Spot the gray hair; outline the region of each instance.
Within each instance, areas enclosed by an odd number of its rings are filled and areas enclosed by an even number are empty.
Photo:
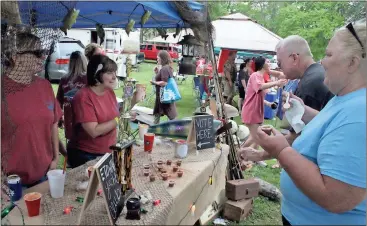
[[[276,47],[276,51],[278,51],[281,49],[286,51],[289,53],[296,53],[300,55],[305,56],[313,57],[309,46],[307,41],[305,39],[298,35],[292,35],[290,36],[289,36],[279,42]]]
[[[355,22],[353,25],[353,27],[362,44],[364,47],[364,53],[361,45],[349,30],[344,26],[336,30],[335,35],[337,35],[341,43],[341,45],[344,51],[345,56],[357,55],[361,57],[363,53],[366,54],[367,48],[367,43],[366,32],[367,34],[366,25],[366,19]],[[366,55],[365,60],[367,57]]]

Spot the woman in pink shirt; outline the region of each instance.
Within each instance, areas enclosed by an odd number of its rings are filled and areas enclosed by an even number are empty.
[[[244,145],[246,147],[253,146],[256,148],[257,135],[257,130],[259,126],[263,123],[264,119],[264,104],[271,105],[271,103],[264,100],[267,88],[268,89],[275,86],[283,86],[286,82],[285,78],[274,82],[270,82],[266,83],[264,80],[264,74],[269,71],[269,61],[262,57],[258,57],[254,59],[255,68],[255,72],[251,75],[247,85],[247,90],[243,107],[241,115],[243,123],[249,128],[250,132],[250,136],[247,140]]]

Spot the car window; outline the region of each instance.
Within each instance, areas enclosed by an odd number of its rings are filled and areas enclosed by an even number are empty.
[[[178,52],[178,48],[173,47],[173,51],[176,52]]]
[[[81,46],[79,42],[75,42],[72,41],[68,42],[59,42],[59,46],[60,56],[66,57],[64,56],[70,57],[71,53],[75,51],[79,51],[83,53],[84,53],[84,49],[82,45]]]
[[[145,50],[146,46],[147,45],[141,45],[140,48],[141,50]]]
[[[165,50],[169,51],[169,47],[163,46],[156,46],[157,50]]]
[[[148,50],[152,50],[152,45],[148,45],[147,48]]]

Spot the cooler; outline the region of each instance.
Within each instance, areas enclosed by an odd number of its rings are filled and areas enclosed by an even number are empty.
[[[265,105],[264,108],[264,118],[267,119],[273,119],[275,117],[277,110],[277,109],[274,110],[269,107]],[[272,92],[274,91],[267,93],[265,97],[265,101],[266,100],[270,102],[276,102],[277,98],[277,92]]]

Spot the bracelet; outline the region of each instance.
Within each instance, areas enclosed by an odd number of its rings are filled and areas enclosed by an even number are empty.
[[[119,117],[115,117],[115,120],[118,125],[119,122]]]

